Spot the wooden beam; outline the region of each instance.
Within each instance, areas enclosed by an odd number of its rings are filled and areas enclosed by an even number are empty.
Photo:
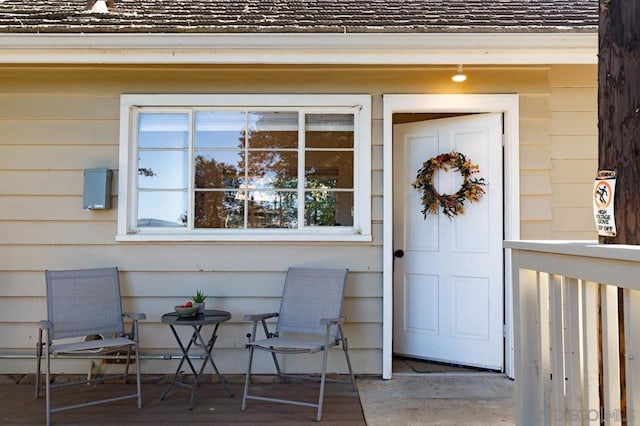
[[[640,244],[640,173],[640,56],[637,51],[640,38],[640,0],[600,0],[599,62],[598,69],[599,86],[598,90],[599,150],[598,170],[615,170],[617,179],[614,203],[617,233],[615,237],[599,237],[600,243],[611,244]]]

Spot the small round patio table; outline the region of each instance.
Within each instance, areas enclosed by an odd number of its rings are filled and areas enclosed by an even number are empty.
[[[161,316],[161,323],[168,324],[182,352],[182,357],[172,381],[161,397],[163,401],[174,385],[186,387],[191,389],[188,408],[192,411],[194,404],[195,390],[199,386],[200,378],[206,365],[210,364],[219,379],[220,384],[222,385],[229,396],[233,396],[212,358],[212,351],[217,338],[217,332],[220,324],[227,321],[231,318],[231,314],[227,311],[215,310],[205,310],[204,313],[199,313],[191,317],[180,317],[176,312],[166,313]],[[198,372],[189,358],[189,351],[193,348],[199,348],[204,349],[204,360]],[[193,384],[184,383],[178,380],[183,365],[186,360],[194,376]],[[190,340],[185,346],[176,331],[176,326],[191,326],[193,330]],[[204,325],[215,325],[210,337],[206,342],[202,336],[201,331]]]

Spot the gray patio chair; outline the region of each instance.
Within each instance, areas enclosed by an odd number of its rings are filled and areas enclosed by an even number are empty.
[[[347,270],[290,268],[287,273],[279,312],[244,316],[244,320],[253,322],[252,332],[249,336],[249,357],[241,409],[246,410],[247,400],[256,400],[306,406],[317,408],[317,421],[321,421],[324,394],[326,381],[350,383],[355,391],[355,381],[348,352],[348,343],[341,326],[346,320],[341,314],[342,301]],[[284,381],[285,377],[310,378],[320,381],[319,397],[317,403],[312,403],[294,400],[280,399],[249,394],[253,356],[256,349],[271,352],[278,376]],[[277,354],[312,354],[323,351],[321,372],[320,377],[283,374],[279,364]],[[327,360],[329,349],[338,345],[342,346],[349,374],[349,380],[330,380],[326,378]],[[270,332],[266,320],[277,316],[276,332]],[[266,339],[256,340],[258,321],[262,324]]]
[[[37,346],[36,399],[40,393],[41,360],[44,351],[46,358],[46,380],[45,384],[46,404],[46,424],[50,424],[51,414],[72,409],[133,398],[137,398],[138,408],[142,407],[138,342],[138,321],[146,318],[145,314],[135,313],[122,313],[118,268],[109,268],[57,271],[46,271],[47,313],[47,321],[41,321]],[[77,356],[97,357],[96,351],[106,354],[126,350],[127,355],[124,374],[118,375],[110,374],[95,378],[88,377],[86,380],[55,384],[51,384],[51,358],[60,355],[70,354]],[[135,357],[136,371],[136,393],[52,408],[51,397],[52,390],[59,387],[99,382],[121,376],[126,384],[132,355]],[[130,330],[125,333],[123,316],[131,319]],[[102,339],[90,339],[95,336],[102,336]]]

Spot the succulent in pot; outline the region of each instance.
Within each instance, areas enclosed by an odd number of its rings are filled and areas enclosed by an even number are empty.
[[[205,293],[201,290],[197,290],[195,294],[195,295],[192,296],[193,304],[198,307],[198,313],[203,313],[205,309],[205,300],[208,296],[204,294]]]

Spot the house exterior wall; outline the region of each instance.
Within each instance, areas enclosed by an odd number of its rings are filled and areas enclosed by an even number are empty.
[[[597,121],[597,66],[570,66],[563,65],[550,67],[548,75],[548,90],[544,93],[528,94],[521,96],[520,146],[521,150],[521,239],[553,239],[580,240],[597,238],[593,221],[591,193],[597,167],[598,132]]]
[[[557,66],[552,69],[550,75],[550,84],[551,90],[550,105],[552,122],[551,131],[551,174],[553,222],[551,227],[553,239],[597,239],[593,216],[592,193],[598,162],[597,67],[592,71],[586,69],[572,70],[568,67]]]
[[[160,316],[201,288],[209,295],[208,306],[232,312],[232,320],[221,327],[215,353],[216,363],[224,373],[243,373],[246,360],[244,345],[250,325],[242,321],[243,314],[277,311],[287,266],[349,267],[345,303],[346,327],[355,373],[380,374],[382,366],[382,198],[383,194],[382,123],[382,95],[386,93],[518,93],[520,97],[521,199],[522,239],[571,238],[594,238],[590,206],[590,191],[597,161],[596,66],[485,67],[466,70],[470,78],[463,84],[451,83],[452,68],[406,67],[213,66],[166,67],[107,66],[67,67],[0,67],[0,374],[33,372],[33,359],[1,356],[33,354],[37,337],[37,322],[46,316],[44,270],[110,266],[120,267],[124,309],[148,314],[141,326],[142,353],[160,355],[180,353],[168,328],[160,322]],[[119,98],[122,93],[354,93],[372,95],[372,242],[252,242],[144,243],[116,242],[118,168]],[[114,170],[112,209],[105,211],[82,210],[83,168],[106,167]],[[173,373],[177,360],[144,359],[144,373]],[[86,362],[68,361],[60,372],[86,372]],[[330,357],[331,370],[344,371],[343,358],[337,352]],[[293,356],[284,367],[292,373],[306,369]],[[265,356],[257,364],[258,371],[272,372]]]

